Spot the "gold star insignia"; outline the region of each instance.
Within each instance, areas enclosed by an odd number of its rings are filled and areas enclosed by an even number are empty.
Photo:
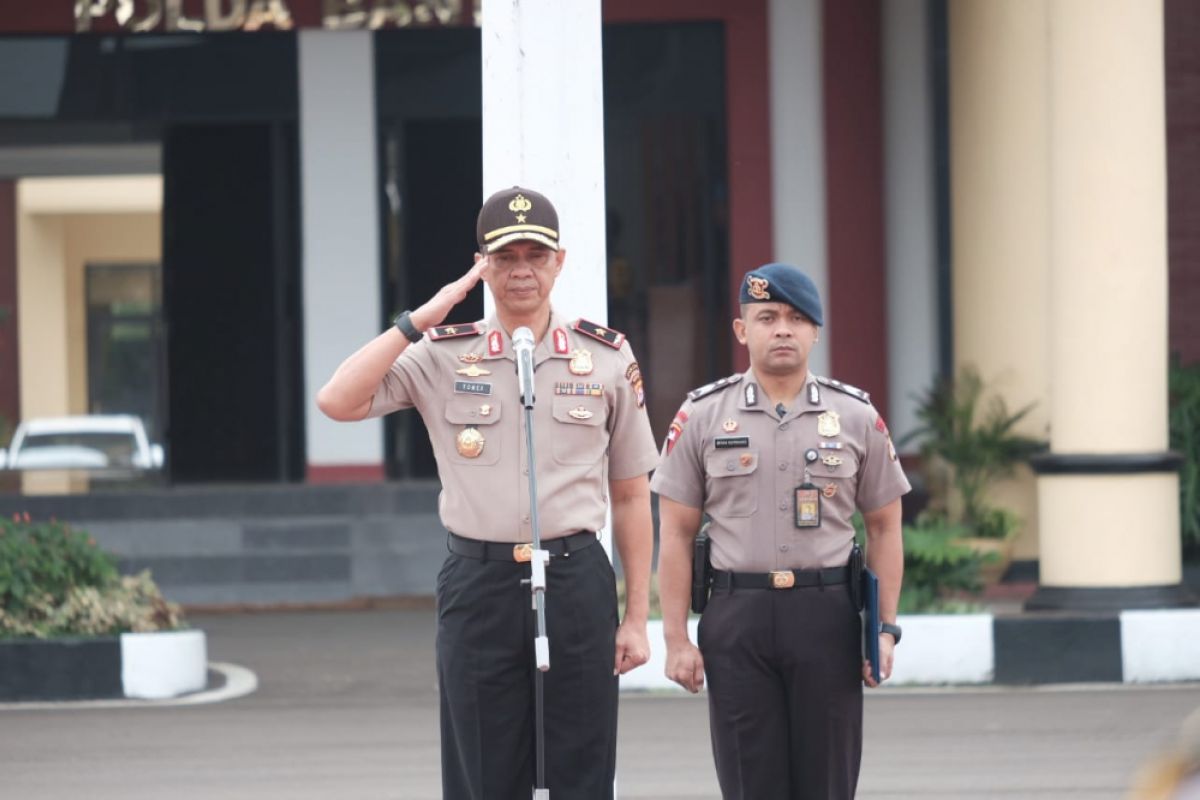
[[[517,214],[516,219],[518,223],[526,223],[526,214]]]

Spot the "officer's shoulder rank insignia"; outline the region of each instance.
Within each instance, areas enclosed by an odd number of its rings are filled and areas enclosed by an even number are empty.
[[[427,331],[430,339],[434,341],[471,336],[481,335],[483,332],[482,328],[476,323],[469,323],[465,324],[436,326]]]
[[[868,393],[854,386],[835,380],[821,376],[817,376],[816,380],[821,384],[854,397],[864,403],[870,404],[870,397]]]
[[[742,379],[743,374],[734,374],[693,390],[688,393],[687,397],[694,401],[702,398],[720,390],[736,384]]]
[[[624,334],[581,318],[574,322],[572,326],[574,330],[602,342],[615,349],[620,349],[625,340]]]

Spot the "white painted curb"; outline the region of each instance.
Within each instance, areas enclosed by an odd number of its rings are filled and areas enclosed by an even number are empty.
[[[917,614],[899,616],[897,620],[903,631],[902,644],[895,649],[892,677],[882,685],[925,685],[990,683],[994,676],[993,616],[989,614]]]
[[[992,682],[994,674],[994,656],[992,618],[990,614],[954,615],[901,615],[898,620],[903,629],[903,644],[897,650],[892,677],[883,685],[910,685],[983,684]],[[646,627],[652,655],[646,664],[620,677],[620,690],[625,691],[685,691],[665,676],[666,649],[661,620],[650,620]],[[689,621],[689,637],[696,643],[698,619],[692,617]]]
[[[1200,678],[1200,609],[1165,609],[1161,610],[1125,611],[1120,614],[1121,645],[1124,682],[1129,683],[1193,680]]]
[[[205,633],[199,629],[150,633],[127,633],[121,635],[122,684],[126,698],[149,699],[164,699],[202,690],[207,686],[207,654]]]

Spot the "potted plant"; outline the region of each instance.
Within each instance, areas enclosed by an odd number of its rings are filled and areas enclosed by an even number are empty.
[[[91,536],[59,521],[35,522],[27,513],[0,520],[0,700],[85,698],[107,696],[146,697],[170,696],[203,687],[205,680],[205,650],[202,632],[187,630],[179,605],[166,601],[147,570],[137,575],[119,575],[114,556],[102,550]],[[163,675],[159,663],[171,664],[175,674]]]
[[[1045,447],[1045,442],[1016,433],[1015,429],[1033,408],[1032,404],[1012,413],[999,395],[986,396],[983,382],[975,368],[965,367],[955,376],[939,378],[919,400],[917,415],[920,426],[902,439],[901,444],[919,438],[923,465],[931,498],[930,514],[942,517],[948,524],[962,526],[964,543],[983,554],[989,554],[981,569],[985,583],[998,581],[1011,559],[1012,541],[1020,526],[1020,519],[1011,511],[991,506],[987,501],[987,491],[996,481],[1012,475],[1017,465]]]

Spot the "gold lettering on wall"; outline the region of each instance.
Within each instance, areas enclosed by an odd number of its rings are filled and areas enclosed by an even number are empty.
[[[205,19],[209,29],[213,31],[229,31],[242,29],[246,21],[246,0],[205,0]],[[228,11],[224,10],[228,5]]]
[[[203,0],[203,17],[188,17],[185,4],[196,14],[199,0],[74,0],[75,31],[80,32],[92,31],[96,21],[106,19],[116,23],[118,29],[128,32],[189,32],[275,29],[291,31],[296,25],[287,0]],[[458,24],[462,19],[465,0],[321,0],[322,26],[328,29],[369,29]],[[471,20],[478,27],[480,0],[471,0]]]
[[[203,20],[186,18],[183,7],[183,0],[166,0],[165,19],[165,30],[170,31],[200,32],[206,30]]]

